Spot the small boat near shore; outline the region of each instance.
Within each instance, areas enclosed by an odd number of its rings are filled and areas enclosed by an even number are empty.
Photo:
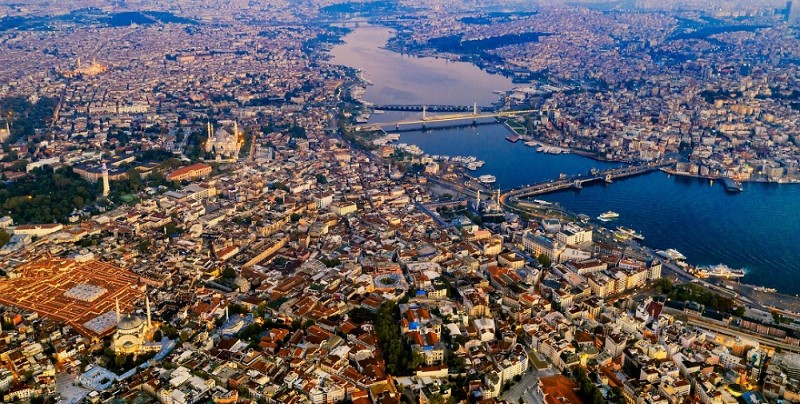
[[[618,226],[617,229],[618,232],[625,234],[631,238],[638,240],[644,240],[644,236],[636,231],[632,229],[621,226]]]
[[[598,216],[598,220],[606,222],[614,219],[619,218],[620,215],[617,213],[612,211],[608,211],[604,213],[603,213]]]
[[[665,250],[659,250],[655,252],[658,256],[674,261],[681,261],[686,259],[686,257],[678,251],[674,249],[669,249]]]

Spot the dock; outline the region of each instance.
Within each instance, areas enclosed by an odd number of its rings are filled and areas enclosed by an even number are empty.
[[[722,178],[723,184],[727,192],[735,193],[742,192],[743,190],[742,184],[739,182],[727,177],[723,177],[725,178]]]

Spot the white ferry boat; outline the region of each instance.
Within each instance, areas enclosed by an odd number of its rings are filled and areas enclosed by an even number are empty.
[[[482,175],[478,177],[478,181],[484,184],[491,184],[496,182],[496,177],[492,175],[486,174],[487,175]]]
[[[684,260],[687,258],[686,257],[675,249],[669,249],[665,250],[660,250],[656,251],[656,254],[664,258],[671,260],[678,260],[676,261]]]
[[[757,286],[753,288],[755,289],[753,290],[765,293],[776,293],[777,291],[778,290],[774,288],[770,288],[762,286]]]
[[[617,226],[617,231],[627,235],[631,238],[638,240],[644,240],[644,236],[636,231],[632,229],[621,226]]]
[[[605,222],[618,218],[620,215],[617,213],[612,211],[608,211],[598,216],[598,219]]]
[[[712,277],[727,278],[740,278],[745,276],[746,272],[741,269],[733,269],[723,264],[717,264],[719,265],[709,266],[699,268],[698,276],[702,278]]]

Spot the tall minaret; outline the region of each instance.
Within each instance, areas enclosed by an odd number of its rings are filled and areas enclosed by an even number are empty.
[[[481,195],[481,191],[479,190],[477,190],[476,202],[475,206],[475,210],[478,211],[480,209]]]
[[[110,191],[109,178],[109,173],[107,167],[105,163],[103,163],[102,166],[103,189],[103,196],[106,197],[108,196]]]
[[[118,298],[115,298],[116,306],[116,318],[118,324],[121,320],[121,316],[120,311]]]
[[[151,316],[151,310],[150,305],[149,296],[146,295],[146,305],[147,325],[147,329],[150,330],[152,329]]]

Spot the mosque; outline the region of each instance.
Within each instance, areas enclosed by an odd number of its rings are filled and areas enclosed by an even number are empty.
[[[244,141],[244,137],[238,126],[238,122],[233,121],[232,133],[224,128],[226,123],[230,129],[230,121],[221,121],[221,126],[214,131],[213,124],[208,123],[208,138],[205,144],[205,149],[206,153],[214,153],[217,158],[225,159],[236,158],[240,148]]]
[[[161,345],[151,343],[152,334],[153,328],[151,320],[151,314],[149,298],[146,298],[146,320],[134,314],[121,315],[118,302],[116,307],[117,321],[117,330],[113,337],[113,346],[115,352],[125,354],[136,354],[148,351],[161,349]]]

